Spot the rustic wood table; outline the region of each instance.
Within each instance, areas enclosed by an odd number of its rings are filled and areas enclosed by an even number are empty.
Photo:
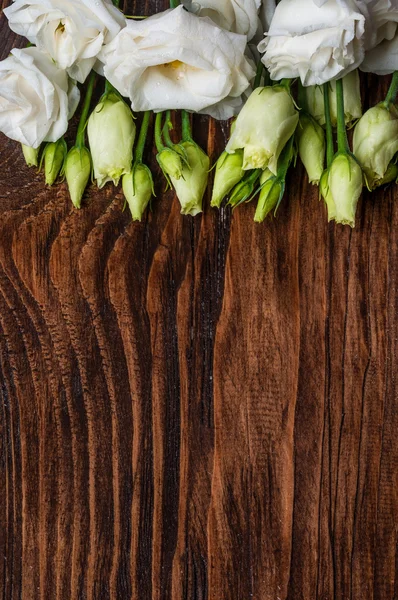
[[[1,600],[344,600],[389,600],[398,597],[397,566],[398,496],[398,376],[398,194],[396,186],[362,198],[355,230],[327,224],[325,208],[300,168],[290,175],[287,196],[276,218],[258,226],[253,223],[254,204],[242,206],[232,214],[229,209],[209,210],[194,219],[181,217],[175,195],[160,193],[142,224],[132,223],[119,189],[89,190],[82,211],[73,210],[64,184],[49,190],[43,183],[43,175],[25,167],[19,145],[1,136],[0,143],[0,591]],[[228,129],[204,117],[194,117],[195,136],[214,160],[224,146]],[[368,106],[379,99],[388,82],[365,78],[363,99]],[[11,33],[1,15],[0,54],[3,59],[13,46],[26,43]],[[124,5],[128,14],[148,14],[166,6],[160,1]]]

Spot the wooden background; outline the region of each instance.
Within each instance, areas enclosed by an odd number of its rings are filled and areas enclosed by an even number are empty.
[[[174,193],[160,194],[142,224],[131,223],[119,189],[89,190],[83,211],[72,210],[64,185],[47,189],[41,175],[25,167],[19,145],[0,137],[0,600],[287,600],[389,600],[398,597],[397,565],[398,493],[398,379],[398,196],[396,186],[362,198],[355,230],[327,224],[325,209],[300,168],[290,175],[288,193],[277,218],[259,226],[253,223],[254,204],[244,206],[235,212],[209,210],[195,219],[181,217]],[[225,145],[227,128],[203,118],[195,118],[195,136],[214,159]],[[389,81],[365,78],[364,99],[367,106],[379,99]],[[0,18],[0,54],[3,59],[14,45],[24,46]],[[162,1],[124,6],[129,14],[147,14],[166,6]]]

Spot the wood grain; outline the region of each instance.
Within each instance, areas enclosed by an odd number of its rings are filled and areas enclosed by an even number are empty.
[[[158,196],[142,224],[131,223],[119,189],[89,190],[82,211],[72,210],[65,185],[46,189],[42,176],[25,167],[18,144],[0,137],[0,600],[391,600],[398,598],[397,559],[398,503],[398,381],[398,193],[394,186],[373,194],[364,193],[355,230],[327,224],[324,206],[299,167],[289,177],[288,194],[277,217],[260,226],[253,223],[254,205],[211,211],[208,197],[204,214],[194,219],[180,216],[177,198],[158,187]],[[227,128],[202,116],[194,119],[195,137],[214,159],[225,145]],[[365,106],[377,102],[389,82],[366,76],[363,87]],[[0,56],[5,57],[13,46],[25,43],[9,31],[4,16],[0,16]],[[147,14],[166,7],[162,1],[125,4],[128,14]]]

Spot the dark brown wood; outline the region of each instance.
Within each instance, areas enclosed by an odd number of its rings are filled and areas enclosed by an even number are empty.
[[[255,226],[252,203],[232,212],[209,210],[195,219],[181,217],[174,194],[160,192],[143,224],[131,223],[119,189],[89,190],[82,211],[72,209],[64,184],[48,190],[41,175],[25,166],[19,145],[0,137],[0,600],[391,600],[397,598],[398,481],[398,298],[398,215],[396,186],[362,197],[355,230],[327,224],[325,208],[299,167],[289,175],[288,194],[276,218]],[[220,124],[195,117],[195,137],[215,159],[225,144],[227,130]],[[364,100],[367,107],[382,96],[388,81],[370,77],[364,79]],[[4,58],[13,46],[25,43],[10,32],[3,15],[0,22],[0,55]],[[125,5],[130,14],[148,14],[166,5],[161,1]]]

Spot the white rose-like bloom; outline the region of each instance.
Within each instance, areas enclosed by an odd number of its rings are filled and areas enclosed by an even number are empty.
[[[265,52],[262,61],[269,70],[273,80],[300,77],[304,86],[322,84],[333,79],[339,78],[357,67],[362,62],[364,55],[364,43],[365,17],[358,9],[354,0],[327,0],[320,6],[321,0],[282,0],[277,6],[266,38],[259,43],[259,52]]]
[[[250,96],[235,122],[231,137],[226,147],[226,151],[232,154],[238,150],[243,149],[243,170],[260,169],[268,169],[275,175],[277,174],[278,160],[283,148],[294,133],[298,123],[299,117],[289,90],[282,86],[269,86],[256,88]]]
[[[219,26],[227,30],[246,35],[249,42],[253,37],[257,31],[258,23],[258,11],[262,0],[184,0],[183,4],[190,12],[194,12],[200,16],[208,16]]]
[[[0,62],[0,131],[10,138],[37,149],[43,141],[54,142],[63,136],[68,127],[68,120],[76,108],[80,97],[78,89],[68,77],[67,73],[57,67],[49,56],[34,47],[23,49],[14,49],[9,57]]]
[[[366,37],[366,51],[365,58],[360,68],[366,72],[370,72],[382,75],[388,74],[398,69],[398,0],[358,0],[362,7],[363,11],[367,18]]]
[[[180,6],[139,22],[129,21],[126,26],[109,45],[105,46],[99,57],[104,64],[104,74],[121,95],[130,98],[132,109],[136,111],[153,110],[157,112],[169,109],[183,109],[208,114],[219,119],[226,119],[236,114],[242,104],[241,95],[249,88],[249,82],[254,75],[254,70],[244,55],[247,41],[245,36],[228,32],[217,27],[210,19],[198,17]]]
[[[367,72],[374,73],[378,75],[386,75],[398,70],[398,34],[391,40],[385,40],[370,51],[366,53],[365,58],[360,68],[362,71]]]
[[[70,76],[80,82],[84,82],[96,62],[96,58],[104,43],[110,42],[125,24],[125,20],[121,12],[112,4],[111,0],[17,0],[3,11],[8,19],[10,28],[16,33],[25,37],[39,48],[47,52],[61,69],[67,70]]]
[[[398,0],[356,0],[361,11],[365,16],[366,20],[365,43],[365,50],[370,50],[376,46],[384,40],[391,40],[396,35],[398,19]]]

